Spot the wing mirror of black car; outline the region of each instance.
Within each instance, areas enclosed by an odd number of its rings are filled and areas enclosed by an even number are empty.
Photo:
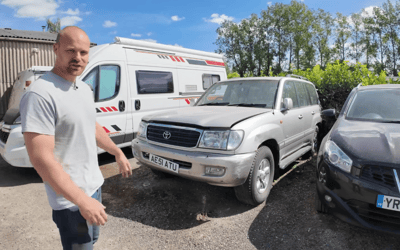
[[[335,109],[326,109],[321,112],[321,117],[323,121],[324,127],[325,132],[327,133],[332,127],[336,121],[337,117],[337,113]]]
[[[281,112],[284,112],[293,108],[293,102],[291,98],[285,98],[282,104]]]

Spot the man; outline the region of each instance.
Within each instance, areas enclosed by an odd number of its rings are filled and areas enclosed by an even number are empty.
[[[130,163],[120,149],[116,146],[97,122],[92,91],[88,84],[76,79],[83,71],[87,65],[89,56],[90,40],[84,31],[77,27],[69,26],[61,30],[53,47],[56,57],[55,65],[51,72],[43,76],[32,84],[29,90],[21,99],[20,110],[22,121],[22,129],[28,153],[32,164],[44,182],[49,202],[53,210],[53,219],[59,229],[62,243],[64,249],[91,249],[98,238],[100,224],[104,225],[107,220],[105,208],[101,203],[101,187],[104,181],[103,177],[98,165],[97,154],[97,145],[115,156],[123,177],[129,177],[132,173]]]

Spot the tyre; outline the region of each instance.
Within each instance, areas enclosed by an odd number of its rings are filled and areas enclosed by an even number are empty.
[[[315,194],[315,208],[317,212],[322,213],[328,213],[328,210],[325,204],[323,204],[323,203],[320,199],[317,192]]]
[[[313,157],[316,153],[318,153],[319,148],[320,144],[320,138],[319,127],[317,126],[316,125],[313,137],[311,152]]]
[[[275,170],[274,159],[273,155],[270,149],[265,146],[263,146],[258,149],[255,157],[252,164],[249,175],[246,181],[243,185],[235,187],[235,193],[238,200],[244,203],[252,205],[258,205],[267,200],[269,194],[273,183]]]

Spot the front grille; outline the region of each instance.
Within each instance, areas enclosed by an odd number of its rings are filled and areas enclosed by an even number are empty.
[[[385,209],[379,208],[374,204],[370,204],[365,202],[354,200],[345,201],[355,213],[356,212],[363,220],[373,225],[387,228],[399,230],[400,222],[400,213],[396,211],[387,210]]]
[[[377,166],[365,166],[362,168],[361,175],[361,179],[367,180],[386,187],[394,191],[397,191],[393,169],[389,167]]]
[[[198,130],[188,128],[172,126],[162,125],[154,125],[152,124],[147,126],[147,139],[151,141],[172,145],[176,146],[189,147],[195,147],[199,139],[201,132]],[[169,133],[170,137],[164,136],[164,135]]]
[[[3,132],[5,131],[0,130],[0,140],[4,143],[6,143],[8,139],[9,135],[9,133],[7,132]]]

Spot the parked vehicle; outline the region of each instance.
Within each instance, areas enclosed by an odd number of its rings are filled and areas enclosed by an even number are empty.
[[[210,87],[195,104],[195,106],[156,114],[144,117],[140,125],[137,138],[133,140],[132,145],[134,156],[141,163],[148,166],[155,171],[162,171],[190,179],[204,182],[217,186],[234,187],[237,198],[242,202],[254,205],[259,204],[266,200],[271,190],[274,175],[279,169],[284,169],[291,163],[303,155],[311,151],[315,151],[318,146],[317,137],[321,122],[319,101],[314,85],[306,80],[287,77],[264,77],[262,78],[238,78],[219,82]]]
[[[101,45],[90,48],[89,57],[89,63],[80,78],[92,87],[96,104],[97,120],[103,127],[113,141],[120,147],[130,146],[132,140],[135,136],[142,116],[165,110],[174,110],[194,103],[194,99],[200,97],[203,92],[215,82],[227,79],[222,55],[167,45],[117,37],[114,43]],[[26,151],[19,121],[19,113],[15,113],[10,120],[3,119],[0,131],[0,154],[10,165],[22,167],[32,167]],[[99,148],[98,153],[105,152]],[[6,114],[5,118],[10,116],[12,114]]]
[[[359,86],[350,93],[333,127],[323,140],[317,158],[317,187],[316,208],[318,212],[330,213],[349,223],[371,229],[400,233],[400,132],[400,85],[387,85]]]

